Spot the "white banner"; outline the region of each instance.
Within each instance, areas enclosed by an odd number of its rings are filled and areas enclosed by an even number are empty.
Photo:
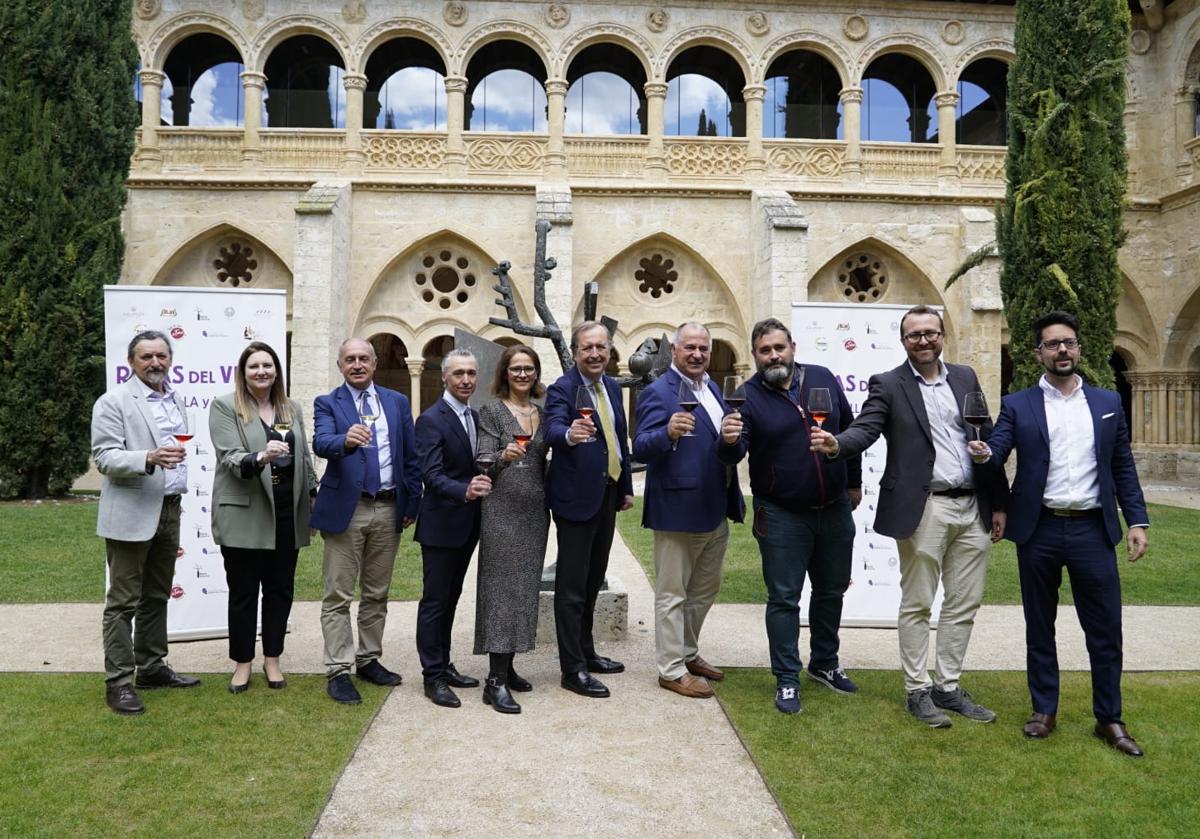
[[[899,336],[899,318],[911,305],[882,305],[805,303],[793,305],[792,326],[798,363],[810,362],[829,368],[840,381],[855,417],[867,397],[869,377],[900,365],[907,357]],[[899,553],[894,539],[875,533],[873,527],[887,452],[887,441],[882,437],[862,455],[863,501],[854,514],[856,526],[851,585],[844,598],[842,625],[896,627],[900,595]],[[933,606],[932,620],[936,622],[942,599],[940,588]],[[806,586],[801,607],[806,616],[809,590]]]
[[[233,391],[236,362],[249,340],[260,340],[274,347],[286,371],[286,292],[282,290],[242,290],[125,285],[105,287],[106,386],[110,390],[127,381],[131,374],[127,359],[128,343],[137,332],[156,329],[170,336],[174,353],[169,382],[183,400],[194,436],[187,445],[188,488],[182,499],[181,534],[168,612],[168,635],[170,640],[224,637],[227,633],[227,589],[220,550],[211,539],[210,521],[212,484],[215,460],[208,430],[208,407],[213,398]]]

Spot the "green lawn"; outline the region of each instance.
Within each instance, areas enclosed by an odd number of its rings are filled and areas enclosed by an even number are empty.
[[[0,503],[0,555],[3,559],[3,573],[0,577],[0,603],[79,602],[102,602],[104,595],[104,541],[95,535],[96,517],[96,496],[65,501],[23,502]],[[413,542],[411,527],[402,536],[390,596],[393,600],[416,600],[421,596],[422,576],[419,546]],[[312,544],[301,551],[297,567],[295,596],[297,600],[319,600],[322,596],[322,544],[318,534]]]
[[[1200,673],[1137,673],[1124,677],[1124,702],[1129,728],[1148,754],[1141,761],[1122,756],[1093,737],[1088,673],[1063,673],[1058,730],[1046,741],[1026,741],[1019,728],[1029,713],[1024,673],[972,672],[968,686],[977,699],[998,712],[998,722],[985,726],[956,718],[951,729],[932,730],[915,722],[904,710],[902,677],[894,671],[854,671],[863,691],[855,696],[841,696],[807,681],[802,687],[803,714],[792,718],[779,713],[773,707],[774,679],[767,670],[727,670],[728,679],[716,685],[717,695],[798,835],[810,837],[891,836],[1016,837],[1170,837],[1196,835],[1200,811],[1194,780],[1200,755]]]
[[[98,675],[0,674],[5,707],[0,722],[0,836],[45,837],[119,835],[166,837],[235,836],[303,836],[310,832],[336,780],[388,691],[365,685],[362,706],[338,706],[325,696],[323,676],[288,675],[289,687],[283,691],[269,691],[258,674],[251,691],[233,698],[226,691],[228,673],[208,675],[198,689],[142,692],[148,713],[138,717],[118,717],[103,702],[103,681]]]
[[[1133,565],[1124,560],[1124,544],[1118,550],[1124,602],[1129,605],[1200,605],[1200,565],[1195,562],[1191,541],[1200,530],[1200,511],[1154,504],[1148,506],[1151,522],[1149,554]],[[731,535],[726,555],[724,576],[718,603],[763,603],[766,598],[757,544],[748,524],[731,525]],[[1015,549],[1011,542],[1003,541],[993,547],[984,599],[985,604],[1020,604],[1020,595]],[[639,496],[632,509],[618,516],[618,527],[621,535],[653,581],[653,533],[641,527],[642,500]],[[1073,603],[1065,572],[1061,598],[1063,603]]]

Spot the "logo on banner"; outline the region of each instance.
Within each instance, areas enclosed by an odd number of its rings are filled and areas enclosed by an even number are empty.
[[[856,342],[852,339],[846,339],[843,344],[844,348],[848,351],[854,351],[857,346]]]
[[[161,308],[159,317],[177,317],[177,309],[173,308]]]
[[[211,319],[205,314],[203,309],[197,306],[195,310],[197,321],[207,321]]]
[[[255,317],[268,317],[272,315],[272,310],[265,308],[261,308],[254,311]]]
[[[196,531],[197,538],[210,538],[210,534],[208,530],[197,526]]]
[[[205,497],[209,495],[209,492],[197,483],[194,487],[194,494],[198,497]]]
[[[228,333],[209,330],[202,330],[201,335],[206,338],[227,338],[229,337]]]
[[[201,587],[201,594],[208,595],[228,593],[228,588],[212,587]]]
[[[246,340],[253,340],[255,337],[255,332],[251,325],[245,325],[243,332],[243,338]]]
[[[185,591],[183,587],[179,585],[173,585],[170,590],[170,597],[173,599],[179,599],[183,597],[185,593]]]
[[[869,322],[866,326],[866,330],[867,334],[880,334],[878,329],[873,327]]]
[[[137,334],[148,330],[149,326],[145,322],[140,322],[135,324],[132,330],[132,334]]]
[[[849,322],[839,322],[836,326],[836,331],[850,331],[850,326]]]
[[[210,575],[207,571],[203,570],[202,566],[198,564],[194,565],[194,567],[197,579],[210,577]]]
[[[169,333],[172,339],[177,341],[185,337],[185,330],[179,325],[174,325],[170,328]]]
[[[828,340],[823,336],[819,336],[814,342],[815,348],[819,351],[824,352],[828,350]]]
[[[145,314],[144,310],[140,309],[135,305],[131,305],[121,313],[121,318],[138,317],[143,317]]]

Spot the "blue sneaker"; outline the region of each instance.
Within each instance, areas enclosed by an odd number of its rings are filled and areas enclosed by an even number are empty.
[[[801,712],[801,708],[798,687],[794,685],[779,685],[775,698],[775,705],[780,712],[787,714],[797,714]]]
[[[810,667],[805,671],[812,680],[824,685],[834,691],[843,694],[853,694],[859,692],[859,687],[845,673],[840,667],[830,670],[821,670]]]

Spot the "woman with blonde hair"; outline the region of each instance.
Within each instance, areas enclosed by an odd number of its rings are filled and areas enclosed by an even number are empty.
[[[316,482],[300,405],[286,396],[279,357],[269,345],[255,340],[241,353],[235,373],[235,390],[212,401],[209,417],[210,437],[216,451],[217,467],[214,478],[211,520],[213,540],[221,547],[228,587],[229,654],[236,664],[229,686],[231,694],[248,690],[254,656],[258,597],[261,589],[263,667],[269,688],[280,689],[286,686],[279,662],[293,598],[297,551],[309,543],[309,513]]]

